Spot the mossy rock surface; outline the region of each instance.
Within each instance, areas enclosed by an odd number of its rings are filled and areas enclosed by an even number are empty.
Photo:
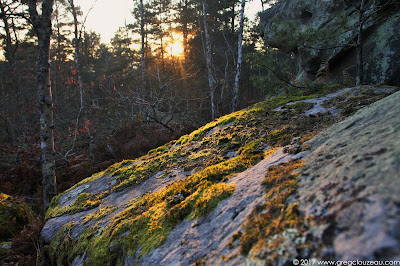
[[[7,241],[18,234],[24,227],[32,221],[33,214],[30,208],[24,203],[10,196],[0,192],[0,241]]]
[[[325,89],[314,95],[283,95],[220,118],[187,135],[151,151],[143,157],[113,165],[108,169],[85,180],[53,199],[42,234],[48,245],[43,248],[42,257],[47,264],[58,264],[115,265],[123,264],[132,265],[191,264],[204,261],[210,264],[220,264],[224,262],[235,264],[244,264],[248,254],[257,256],[253,246],[258,240],[251,240],[246,252],[240,253],[241,234],[247,218],[259,206],[264,204],[263,181],[269,167],[304,156],[310,148],[306,141],[315,136],[317,132],[343,118],[341,106],[350,106],[356,111],[369,103],[385,96],[391,92],[376,92],[376,87],[357,87],[342,90],[338,87],[335,93]],[[287,203],[295,195],[298,188],[293,178],[286,187],[291,191],[284,197],[278,187],[278,195],[270,195],[279,207],[270,207],[276,210],[274,220],[285,228],[272,227],[272,231],[278,228],[277,234],[300,239],[307,228],[299,226],[305,221],[301,216],[299,203]],[[281,215],[282,204],[286,206],[287,211]],[[270,181],[268,186],[279,186]],[[359,102],[357,96],[362,94],[363,98]]]

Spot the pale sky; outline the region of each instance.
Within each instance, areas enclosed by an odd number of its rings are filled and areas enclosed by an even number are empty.
[[[108,43],[120,26],[124,26],[125,22],[130,23],[133,19],[131,13],[135,0],[97,0],[87,18],[86,25],[86,30],[93,30],[101,35],[101,39],[103,43]],[[246,4],[246,8],[245,15],[251,19],[262,9],[260,0],[254,0]],[[81,6],[85,16],[90,8],[96,0],[76,0],[76,4]]]

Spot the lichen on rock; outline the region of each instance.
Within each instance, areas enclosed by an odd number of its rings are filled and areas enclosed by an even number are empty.
[[[312,215],[305,214],[302,198],[296,197],[302,176],[299,172],[293,175],[291,170],[302,165],[302,161],[291,161],[286,172],[276,165],[300,158],[307,162],[305,155],[315,148],[308,140],[313,139],[317,132],[370,103],[397,89],[385,88],[358,87],[345,89],[336,88],[324,89],[313,95],[283,95],[220,118],[192,133],[151,151],[141,158],[117,164],[105,171],[89,178],[54,199],[42,234],[48,245],[43,248],[41,257],[46,264],[144,265],[205,263],[210,264],[243,264],[248,259],[265,260],[265,254],[271,254],[269,262],[280,264],[283,260],[279,256],[284,256],[288,259],[318,251],[310,240],[303,235],[316,229]],[[260,224],[266,222],[269,233],[258,239],[257,234],[242,226],[251,213],[256,217],[260,216]],[[262,181],[268,171],[270,177],[263,183],[268,189],[263,192]],[[350,110],[342,114],[343,108]],[[279,177],[281,172],[288,175]],[[240,241],[243,245],[240,254]]]

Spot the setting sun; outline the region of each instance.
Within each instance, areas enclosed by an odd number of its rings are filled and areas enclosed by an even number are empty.
[[[182,34],[174,32],[172,32],[166,48],[166,52],[171,56],[174,57],[178,57],[183,56],[184,51],[183,42],[183,38]]]

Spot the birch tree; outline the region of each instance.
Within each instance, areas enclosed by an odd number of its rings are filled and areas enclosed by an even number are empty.
[[[82,72],[80,50],[81,31],[78,27],[79,24],[78,19],[77,10],[74,3],[74,0],[68,0],[71,10],[73,16],[74,26],[74,42],[75,54],[74,52],[75,59],[75,63],[76,71],[78,78],[78,83],[80,99],[80,106],[76,120],[76,127],[74,132],[74,136],[73,145],[70,151],[67,152],[66,157],[74,148],[77,136],[77,132],[79,124],[80,116],[82,113],[84,123],[86,128],[86,132],[89,144],[89,156],[92,162],[96,161],[95,160],[93,152],[94,141],[89,126],[90,123],[87,117],[87,110],[85,109],[84,92],[84,84],[82,78]]]
[[[215,119],[216,115],[215,98],[215,94],[216,82],[214,78],[213,71],[212,59],[211,40],[210,34],[208,29],[207,14],[207,5],[206,0],[202,0],[203,14],[203,22],[204,26],[205,42],[205,51],[206,63],[208,75],[209,90],[210,94],[211,108],[212,119]]]
[[[141,44],[141,66],[142,84],[142,88],[144,94],[146,90],[146,83],[145,64],[145,34],[144,19],[144,7],[143,0],[140,0],[140,7],[139,5],[140,11],[140,24]]]
[[[40,130],[41,150],[42,180],[44,207],[46,209],[49,207],[51,200],[57,193],[56,185],[55,162],[54,135],[53,108],[53,102],[50,78],[50,39],[52,32],[52,24],[51,17],[53,10],[53,6],[54,0],[43,0],[41,6],[41,14],[38,13],[38,0],[29,0],[28,2],[30,21],[38,38],[37,76],[38,99],[40,115]]]
[[[232,109],[232,111],[236,111],[238,108],[239,87],[239,85],[241,72],[242,60],[243,40],[244,17],[244,12],[246,1],[247,0],[242,0],[241,4],[240,21],[239,31],[238,40],[238,56],[236,69],[236,73],[234,86],[233,90]]]

